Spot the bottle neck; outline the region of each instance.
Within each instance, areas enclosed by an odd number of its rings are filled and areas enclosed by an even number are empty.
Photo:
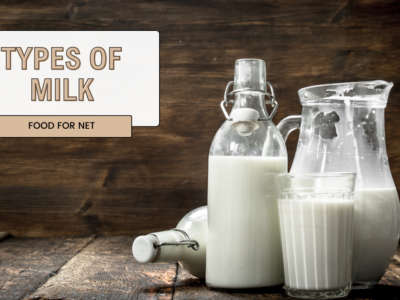
[[[266,108],[265,101],[265,96],[253,92],[245,92],[241,93],[237,93],[235,96],[234,104],[231,113],[235,110],[242,108],[250,108],[255,110],[259,112],[259,117],[262,118],[268,118],[269,116]]]
[[[233,89],[236,90],[249,89],[266,91],[266,66],[264,60],[254,59],[240,59],[235,62],[234,83]],[[259,118],[268,118],[268,113],[265,104],[265,96],[256,92],[246,91],[248,92],[242,92],[235,94],[235,99],[233,109],[232,111],[241,108],[248,108],[256,110],[259,114]]]
[[[183,245],[174,246],[170,245],[166,245],[158,247],[158,252],[156,257],[153,262],[156,263],[166,262],[167,263],[171,263],[179,261],[185,246]],[[174,243],[185,239],[182,233],[172,230],[166,230],[168,231],[157,232],[149,235],[156,239],[158,243]]]

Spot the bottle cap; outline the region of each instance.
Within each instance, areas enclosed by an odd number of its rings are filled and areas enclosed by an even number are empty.
[[[134,256],[137,261],[141,263],[145,263],[152,262],[156,256],[158,251],[154,246],[154,239],[148,236],[138,236],[134,241],[132,247],[132,251]]]
[[[236,129],[240,136],[248,136],[252,134],[255,129],[256,131],[259,127],[259,123],[258,125],[257,121],[259,117],[259,113],[257,110],[250,108],[237,108],[236,110],[232,111],[231,115],[230,115],[233,121],[232,125],[232,128]]]

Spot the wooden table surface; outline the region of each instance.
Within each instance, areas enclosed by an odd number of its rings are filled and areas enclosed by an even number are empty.
[[[34,239],[26,238],[22,239],[11,238],[0,241],[0,300],[23,299],[83,300],[158,299],[277,299],[289,298],[285,293],[282,286],[249,291],[244,293],[235,293],[212,290],[206,287],[203,281],[191,276],[178,264],[140,264],[132,257],[131,246],[135,236],[91,237]],[[348,299],[400,299],[400,294],[400,246],[389,269],[384,277],[374,289],[353,291],[349,294]]]

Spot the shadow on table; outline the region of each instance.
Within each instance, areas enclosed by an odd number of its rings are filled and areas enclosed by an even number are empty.
[[[375,287],[371,289],[361,290],[352,290],[351,292],[346,299],[380,299],[391,300],[400,299],[400,287],[383,285],[376,285]]]
[[[267,288],[251,289],[213,289],[206,286],[205,281],[197,278],[191,277],[178,281],[176,285],[175,294],[174,298],[179,299],[191,300],[192,299],[219,299],[223,300],[234,299],[273,299],[278,299],[289,298],[285,293],[282,285]]]
[[[223,292],[231,294],[259,294],[257,295],[264,294],[278,294],[285,293],[283,286],[284,285],[280,285],[271,287],[264,288],[244,289],[212,289],[210,290],[216,291]]]

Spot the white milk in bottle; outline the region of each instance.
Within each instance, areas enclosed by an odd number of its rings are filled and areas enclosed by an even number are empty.
[[[140,236],[136,238],[132,246],[133,255],[138,262],[143,263],[168,263],[181,262],[184,268],[191,274],[200,278],[205,278],[206,255],[207,223],[207,206],[203,206],[192,211],[183,217],[175,229],[152,233],[145,236]],[[195,240],[195,245],[192,244]]]
[[[214,139],[210,149],[208,181],[208,225],[209,231],[207,243],[206,272],[206,284],[212,288],[239,289],[264,287],[282,284],[284,279],[279,227],[277,196],[274,181],[274,175],[287,172],[287,154],[282,136],[270,119],[266,109],[264,93],[258,91],[266,89],[265,61],[253,59],[236,60],[234,88],[235,99],[231,114],[233,120],[229,119],[221,126]]]
[[[211,229],[208,240],[207,273],[207,283],[212,282],[211,287],[236,288],[248,288],[278,285],[283,282],[283,270],[279,231],[279,223],[277,203],[277,192],[273,183],[273,176],[279,173],[285,173],[287,169],[287,158],[218,156],[209,156],[209,190],[208,195],[210,211],[217,217],[211,219],[209,225]]]

